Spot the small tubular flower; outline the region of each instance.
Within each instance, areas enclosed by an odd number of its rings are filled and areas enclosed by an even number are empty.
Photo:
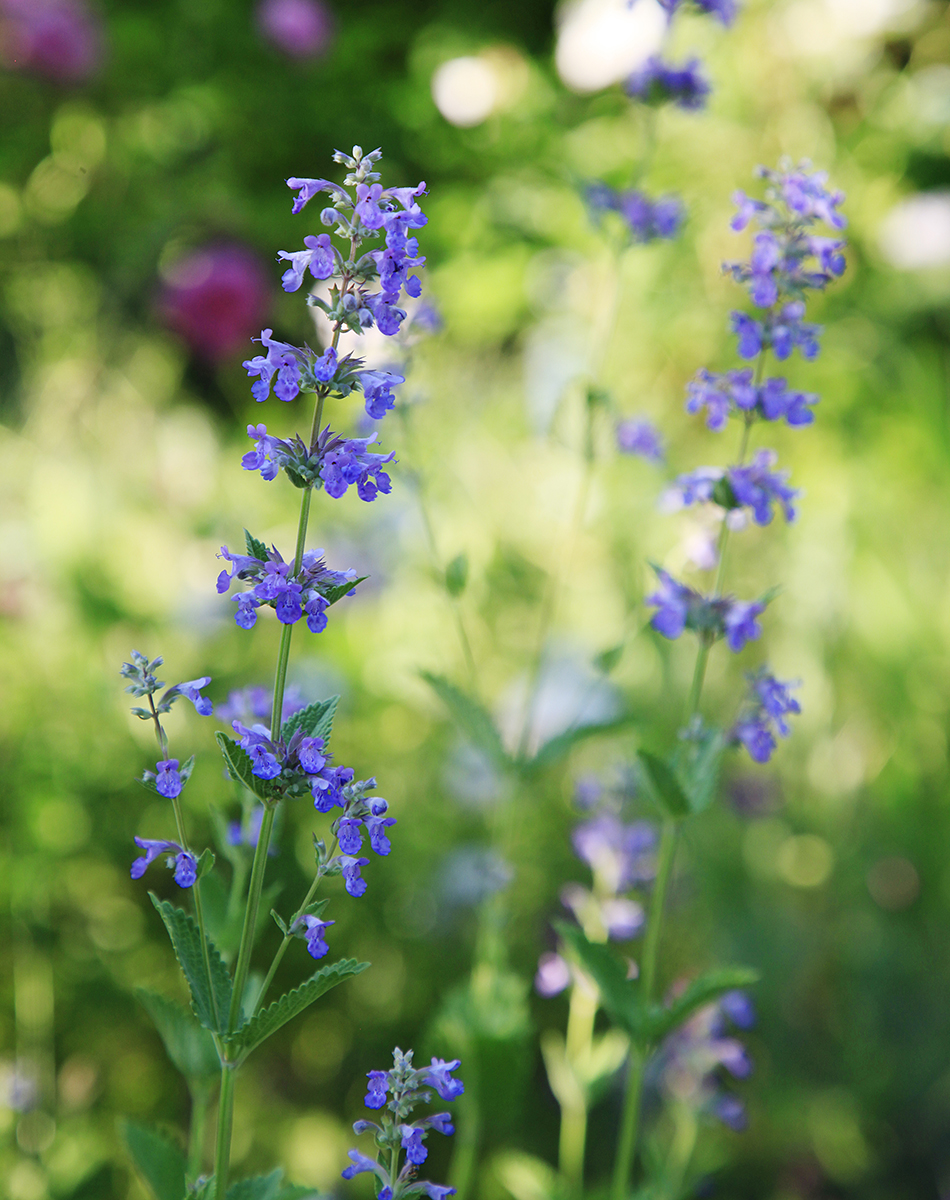
[[[197,863],[193,856],[174,841],[146,839],[135,837],[134,842],[145,854],[133,861],[130,873],[133,880],[141,878],[150,864],[163,853],[167,855],[166,865],[174,870],[174,878],[180,887],[185,888],[192,886],[195,882],[197,874]]]

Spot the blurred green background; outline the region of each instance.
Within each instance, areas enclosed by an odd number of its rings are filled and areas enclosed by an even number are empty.
[[[496,1120],[485,1129],[475,1194],[503,1200],[498,1156],[515,1147],[554,1162],[558,1118],[532,1031],[563,1027],[566,1005],[528,992],[565,881],[586,878],[569,847],[574,779],[620,769],[640,744],[662,746],[680,718],[692,651],[644,632],[648,558],[683,571],[696,525],[655,509],[664,470],[614,455],[610,413],[597,414],[590,491],[579,530],[573,517],[584,474],[584,384],[594,370],[618,413],[649,414],[668,438],[670,472],[727,459],[735,447],[683,412],[684,385],[699,366],[733,366],[727,311],[742,299],[719,267],[747,244],[729,232],[730,198],[758,163],[807,156],[848,193],[849,272],[811,311],[828,328],[819,360],[787,368],[794,385],[823,395],[812,429],[767,431],[804,495],[798,524],[751,530],[734,540],[729,583],[742,595],[782,582],[763,640],[739,661],[713,654],[706,709],[730,721],[745,668],[765,652],[780,677],[802,678],[803,717],[768,768],[735,758],[719,806],[695,823],[680,859],[662,971],[666,983],[723,959],[762,969],[745,1135],[710,1126],[703,1140],[718,1196],[755,1198],[926,1198],[950,1195],[950,816],[947,749],[950,665],[950,14],[943,0],[747,0],[732,30],[693,15],[678,17],[674,50],[701,54],[715,87],[706,112],[661,111],[648,190],[681,192],[690,215],[682,238],[613,255],[577,197],[581,180],[627,180],[644,150],[644,116],[597,74],[608,47],[593,45],[594,82],[568,88],[555,67],[558,11],[548,1],[330,0],[308,56],[287,54],[244,0],[102,0],[73,34],[23,52],[22,7],[5,0],[0,15],[0,777],[3,787],[0,1168],[10,1200],[142,1198],[115,1133],[119,1114],[184,1127],[188,1099],[131,988],[181,991],[159,918],[128,874],[133,836],[169,836],[171,815],[131,781],[155,756],[148,729],[129,716],[117,669],[132,647],[166,657],[168,682],[212,674],[211,698],[269,678],[277,641],[272,620],[240,632],[214,589],[219,545],[239,545],[243,526],[286,548],[296,524],[296,494],[240,470],[248,420],[292,434],[296,410],[252,403],[240,362],[262,323],[291,341],[308,337],[309,309],[280,292],[276,250],[297,248],[317,221],[292,215],[284,177],[330,174],[333,148],[383,146],[385,183],[428,181],[425,288],[445,327],[412,347],[404,410],[381,425],[381,445],[397,452],[393,494],[372,505],[316,498],[312,530],[335,564],[373,576],[319,638],[297,633],[291,676],[310,698],[340,691],[336,759],[376,777],[398,820],[391,858],[373,861],[362,901],[333,895],[333,952],[371,959],[372,970],[332,994],[253,1059],[239,1088],[234,1155],[246,1173],[282,1162],[298,1181],[336,1188],[368,1070],[385,1066],[393,1044],[448,1054],[443,1004],[472,968],[480,865],[491,839],[515,873],[506,897],[510,994],[496,1005]],[[535,736],[551,735],[585,713],[636,713],[631,732],[589,743],[528,785],[506,786],[460,737],[420,670],[469,686],[515,731],[550,578],[558,579]],[[250,251],[248,328],[215,352],[168,329],[169,294],[202,247],[238,244]],[[176,711],[169,723],[177,752],[199,756],[184,802],[194,829],[212,837],[209,803],[237,814],[205,720]],[[305,886],[313,811],[288,812],[276,872],[288,909]],[[594,1111],[588,1166],[593,1181],[608,1174],[620,1095],[615,1088]],[[475,60],[467,114],[433,100],[434,73],[453,60]],[[444,586],[445,566],[465,553],[469,582],[454,600]],[[308,969],[302,943],[281,968],[288,987]],[[609,679],[591,665],[599,653],[624,645]],[[172,896],[171,876],[155,867],[149,885]],[[472,646],[474,681],[461,648],[459,620]],[[340,424],[356,429],[359,413],[345,401]]]

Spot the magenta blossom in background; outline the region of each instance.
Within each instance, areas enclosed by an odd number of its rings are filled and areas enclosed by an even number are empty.
[[[37,74],[60,84],[73,84],[85,82],[97,71],[103,60],[104,52],[101,22],[89,9],[83,0],[0,0],[0,65],[9,69]]]
[[[321,0],[262,0],[257,10],[257,24],[264,37],[290,57],[301,59],[312,59],[325,54],[333,38],[334,30],[333,15]]]
[[[158,312],[165,324],[183,338],[196,353],[212,361],[221,360],[244,348],[251,335],[258,330],[270,306],[271,290],[267,274],[257,255],[242,245],[231,243],[218,243],[195,250],[177,261],[165,273],[164,286],[158,301]]]

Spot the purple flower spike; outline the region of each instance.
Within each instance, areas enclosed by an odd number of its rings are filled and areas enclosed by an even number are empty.
[[[564,991],[569,985],[571,981],[571,973],[567,962],[559,955],[551,951],[542,955],[539,961],[534,981],[535,988],[539,995],[546,998],[550,998]]]
[[[713,1107],[714,1114],[722,1123],[735,1132],[740,1133],[745,1131],[748,1126],[748,1119],[745,1106],[739,1098],[733,1095],[724,1093],[717,1097]]]
[[[451,1073],[460,1067],[460,1059],[449,1062],[433,1057],[430,1065],[423,1078],[423,1082],[435,1088],[441,1098],[448,1101],[453,1100],[464,1093],[464,1086],[462,1082],[451,1077]]]
[[[279,251],[278,260],[288,261],[291,265],[282,277],[282,288],[287,292],[295,292],[303,285],[305,273],[309,270],[313,277],[321,280],[329,278],[336,268],[336,257],[328,234],[304,237],[305,250],[294,252]]]
[[[757,672],[748,676],[750,687],[748,700],[732,730],[732,739],[744,745],[753,760],[760,763],[768,762],[777,745],[775,734],[784,737],[789,736],[790,728],[785,718],[789,715],[801,713],[801,705],[791,694],[791,689],[800,685],[796,682],[780,682],[764,667]]]
[[[427,1120],[428,1125],[435,1129],[442,1134],[446,1136],[451,1136],[455,1130],[450,1113],[440,1113],[431,1115]]]
[[[321,192],[327,192],[340,197],[345,197],[346,193],[342,186],[331,181],[321,179],[301,178],[287,178],[287,186],[298,193],[293,203],[292,212],[297,215],[308,202]]]
[[[352,856],[358,855],[363,846],[362,827],[362,821],[357,818],[342,818],[338,824],[338,836],[340,849],[345,855]]]
[[[652,55],[643,66],[628,78],[624,88],[629,96],[649,104],[660,104],[671,101],[687,110],[697,110],[704,107],[710,90],[709,82],[701,75],[700,62],[696,57],[678,67],[665,63],[658,55]]]
[[[719,1001],[720,1010],[736,1028],[747,1030],[753,1028],[756,1023],[756,1015],[754,1006],[748,994],[741,990],[734,990],[724,994]]]
[[[370,815],[363,820],[370,837],[370,845],[374,852],[381,856],[387,856],[391,851],[391,843],[385,831],[389,827],[397,823],[395,818]]]
[[[664,636],[674,640],[682,634],[686,626],[690,597],[695,594],[691,589],[673,579],[666,571],[657,569],[657,573],[660,585],[659,589],[646,599],[647,604],[659,606],[651,621],[651,626]]]
[[[456,1194],[456,1188],[444,1186],[423,1180],[420,1185],[425,1194],[429,1197],[429,1200],[445,1200],[445,1198]]]
[[[179,760],[175,759],[158,761],[155,782],[156,789],[159,793],[169,799],[173,799],[180,795],[184,786],[184,782],[179,772]]]
[[[344,1169],[341,1174],[344,1179],[352,1179],[355,1175],[366,1172],[370,1172],[385,1180],[385,1174],[381,1165],[352,1148],[348,1153],[348,1157],[351,1161],[351,1166]]]

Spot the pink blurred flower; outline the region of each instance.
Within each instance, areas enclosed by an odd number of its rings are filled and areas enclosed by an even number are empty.
[[[158,301],[158,312],[165,324],[183,338],[195,352],[212,361],[221,360],[243,348],[251,337],[258,333],[270,306],[271,290],[268,276],[258,256],[244,246],[232,242],[206,245],[182,257],[164,273],[164,286]]]
[[[61,84],[83,83],[98,70],[104,55],[101,20],[91,12],[83,0],[0,0],[0,64],[9,69],[37,74]]]
[[[333,38],[334,22],[333,15],[322,0],[262,0],[257,9],[257,22],[262,35],[290,57],[302,59],[319,57],[326,52]]]

